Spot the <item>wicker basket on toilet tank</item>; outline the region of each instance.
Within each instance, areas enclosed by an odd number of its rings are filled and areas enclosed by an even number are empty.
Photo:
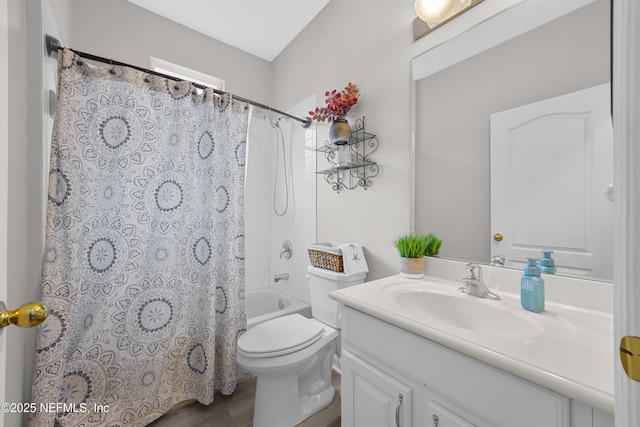
[[[337,245],[333,243],[314,243],[308,245],[307,249],[308,251],[310,262],[312,266],[337,272],[344,272],[344,267],[342,253],[337,247]]]

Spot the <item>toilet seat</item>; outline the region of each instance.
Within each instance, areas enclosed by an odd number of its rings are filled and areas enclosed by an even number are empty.
[[[260,358],[281,356],[296,352],[309,346],[316,342],[323,336],[324,330],[321,325],[296,313],[271,320],[257,325],[239,338],[238,343],[238,351],[246,357],[251,358]]]

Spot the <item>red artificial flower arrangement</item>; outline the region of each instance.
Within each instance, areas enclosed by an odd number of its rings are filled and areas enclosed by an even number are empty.
[[[332,121],[338,118],[344,118],[351,108],[358,103],[359,95],[359,91],[356,84],[349,82],[347,86],[339,93],[336,89],[325,92],[327,106],[322,108],[316,107],[315,111],[309,111],[309,113],[313,119],[321,122],[325,120]]]

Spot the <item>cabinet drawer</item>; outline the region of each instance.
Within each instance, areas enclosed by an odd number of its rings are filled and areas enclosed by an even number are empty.
[[[426,424],[431,427],[477,427],[446,408],[434,401],[428,401],[428,416],[427,421],[431,424]]]

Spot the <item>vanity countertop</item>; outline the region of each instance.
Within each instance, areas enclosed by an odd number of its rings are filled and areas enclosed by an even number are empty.
[[[545,311],[541,313],[530,313],[520,306],[519,284],[521,273],[516,270],[483,266],[485,284],[503,298],[498,302],[467,295],[457,291],[465,274],[464,262],[435,259],[427,262],[427,273],[423,279],[408,279],[398,275],[331,292],[330,297],[348,306],[510,373],[574,399],[583,402],[612,415],[614,411],[614,363],[615,349],[613,335],[613,286],[608,283],[544,275],[546,292]],[[403,289],[426,293],[428,298],[435,293],[463,299],[465,304],[480,304],[491,310],[497,307],[514,315],[514,319],[533,326],[534,332],[498,334],[488,333],[472,325],[463,327],[437,321],[415,308],[417,303],[402,306],[392,295]],[[466,314],[463,309],[457,316],[461,318]]]

